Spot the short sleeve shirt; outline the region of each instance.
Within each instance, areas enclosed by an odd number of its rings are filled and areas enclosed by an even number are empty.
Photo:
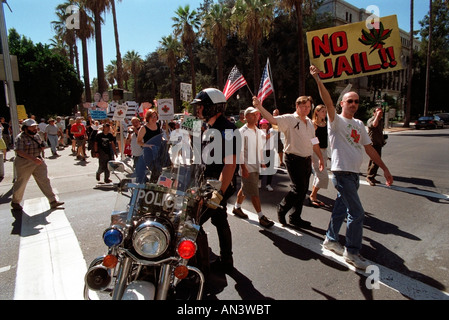
[[[15,144],[15,151],[19,150],[24,152],[34,157],[40,156],[41,152],[41,146],[42,140],[41,140],[39,135],[30,136],[24,132],[22,132],[17,136]]]
[[[45,133],[47,133],[49,135],[57,135],[58,131],[58,127],[55,125],[50,125],[49,123],[45,129]]]
[[[364,146],[371,144],[371,140],[362,121],[355,119],[348,119],[336,114],[333,122],[329,122],[328,129],[332,155],[331,156],[331,171],[346,171],[355,173],[359,173],[363,160]]]
[[[310,118],[306,117],[306,122],[302,121],[296,112],[292,114],[287,114],[275,117],[277,122],[279,131],[283,132],[285,136],[284,152],[288,154],[294,154],[298,156],[305,157],[312,156],[313,150],[313,145],[311,140],[315,137],[315,129],[313,123]]]

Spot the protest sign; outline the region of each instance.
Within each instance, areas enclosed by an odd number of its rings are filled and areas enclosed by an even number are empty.
[[[26,112],[25,106],[23,105],[17,105],[17,109],[18,117],[19,120],[23,120],[28,118],[28,116]]]
[[[181,129],[183,129],[187,131],[191,134],[197,136],[201,134],[202,122],[202,121],[193,116],[186,115],[181,125]]]
[[[114,114],[112,120],[115,121],[124,121],[125,117],[126,118],[128,107],[127,105],[119,105],[115,106]]]
[[[107,119],[107,112],[104,110],[90,110],[90,112],[89,112],[93,120],[102,120]]]
[[[162,120],[173,120],[174,114],[174,104],[173,99],[160,99],[156,102],[158,102],[158,109],[159,119]]]
[[[373,24],[367,24],[366,21],[313,31],[307,33],[307,41],[310,59],[310,63],[316,66],[321,70],[320,77],[323,82],[338,81],[353,78],[400,70],[402,69],[401,58],[401,50],[402,48],[396,14],[394,15],[380,18],[379,23]]]

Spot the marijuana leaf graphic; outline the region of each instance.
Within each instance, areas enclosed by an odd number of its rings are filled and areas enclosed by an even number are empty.
[[[383,23],[381,21],[379,24],[379,29],[373,28],[368,33],[366,30],[362,29],[362,37],[358,39],[362,44],[371,46],[372,49],[370,53],[371,54],[374,50],[383,48],[385,44],[384,40],[388,39],[391,35],[393,29],[384,29]]]

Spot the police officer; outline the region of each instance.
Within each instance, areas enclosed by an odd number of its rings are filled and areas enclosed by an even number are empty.
[[[210,202],[218,205],[209,204],[208,208],[201,218],[201,224],[203,224],[210,218],[212,223],[217,229],[220,248],[220,257],[217,263],[224,271],[231,271],[233,268],[232,238],[226,210],[227,200],[232,196],[236,189],[232,182],[236,168],[237,158],[237,150],[238,132],[236,126],[228,120],[224,115],[226,108],[226,99],[224,95],[219,89],[209,88],[201,91],[191,103],[196,108],[197,116],[205,121],[207,128],[203,134],[203,141],[213,136],[202,148],[203,152],[203,161],[205,160],[206,166],[205,177],[215,179],[221,180],[221,186],[220,190],[215,191]],[[221,150],[210,148],[211,143],[216,146],[221,146]],[[221,139],[221,143],[214,143],[212,139]],[[216,160],[211,162],[205,158],[210,157]],[[221,155],[216,153],[221,151]]]

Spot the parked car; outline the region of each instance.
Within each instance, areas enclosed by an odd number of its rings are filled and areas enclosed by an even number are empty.
[[[424,128],[426,129],[430,129],[443,128],[444,126],[444,122],[439,116],[435,115],[433,116],[424,116],[419,118],[415,123],[415,128],[418,129]]]
[[[444,122],[445,125],[449,124],[449,113],[436,113],[438,114],[434,114],[441,118]]]

